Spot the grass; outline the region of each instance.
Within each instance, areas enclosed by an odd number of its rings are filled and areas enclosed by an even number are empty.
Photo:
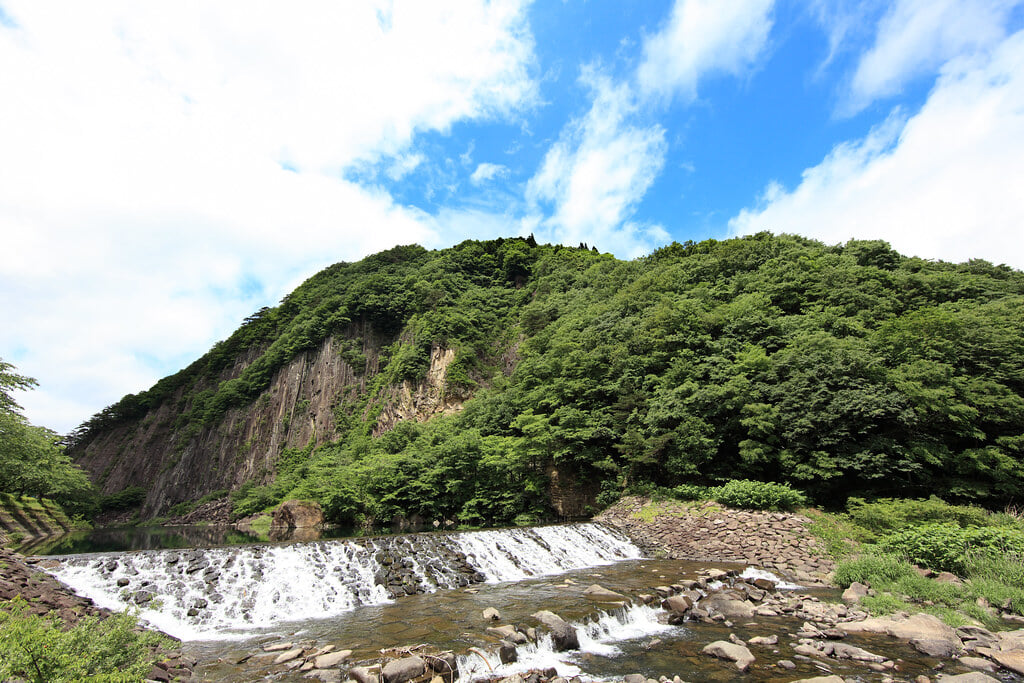
[[[252,521],[250,524],[251,530],[261,536],[269,535],[272,520],[270,515],[261,515]]]
[[[931,613],[953,626],[979,622],[992,629],[1007,627],[998,614],[998,609],[1024,615],[1024,557],[1018,553],[978,546],[953,551],[962,583],[945,583],[921,576],[907,558],[907,551],[894,541],[909,533],[927,537],[936,524],[957,527],[970,537],[970,530],[991,529],[983,534],[1020,532],[1024,527],[1024,515],[1016,507],[993,513],[976,507],[949,505],[935,497],[919,501],[887,499],[873,502],[851,499],[847,513],[827,513],[815,510],[802,510],[812,521],[809,530],[837,562],[833,582],[843,588],[855,581],[872,586],[875,594],[861,599],[861,606],[874,615],[884,615],[902,611]]]

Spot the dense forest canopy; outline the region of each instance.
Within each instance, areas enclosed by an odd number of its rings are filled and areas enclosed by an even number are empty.
[[[798,237],[760,234],[742,238],[669,245],[644,258],[624,262],[594,249],[538,245],[531,238],[467,242],[438,252],[408,245],[320,271],[274,307],[261,310],[194,364],[96,415],[70,436],[73,452],[114,426],[139,419],[185,387],[177,406],[176,437],[185,440],[232,409],[253,403],[287,361],[359,326],[390,340],[367,394],[338,397],[335,412],[337,438],[329,443],[281,453],[272,483],[251,482],[233,494],[238,513],[255,512],[289,497],[318,499],[335,521],[417,514],[475,524],[550,517],[547,489],[550,468],[556,466],[599,493],[597,504],[608,502],[630,487],[714,484],[738,478],[790,483],[823,504],[841,504],[848,496],[941,495],[958,500],[1000,505],[1016,499],[1024,484],[1024,273],[978,260],[955,264],[903,257],[881,241],[852,241],[837,247]],[[384,387],[423,379],[433,347],[455,349],[445,389],[471,398],[460,413],[423,422],[405,421],[381,436],[372,435]],[[203,390],[191,390],[253,350],[256,358],[239,376]],[[360,344],[349,335],[343,353],[352,367],[363,370]]]

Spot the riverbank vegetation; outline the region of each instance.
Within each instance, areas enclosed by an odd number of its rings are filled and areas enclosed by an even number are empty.
[[[25,500],[26,506],[45,499],[57,502],[70,515],[80,517],[88,516],[95,511],[96,494],[93,486],[81,468],[74,464],[66,452],[60,436],[47,428],[33,425],[22,415],[21,408],[11,395],[14,391],[31,389],[38,383],[32,378],[16,373],[14,366],[0,359],[0,494],[16,495]],[[15,501],[10,501],[11,509],[17,509]]]
[[[999,613],[1024,615],[1024,517],[1014,507],[1005,512],[991,512],[975,506],[950,505],[935,497],[923,500],[850,500],[846,513],[810,513],[816,518],[811,530],[822,539],[838,561],[833,581],[842,588],[856,581],[870,586],[873,593],[860,600],[873,614],[887,614],[899,611],[926,611],[937,615],[953,625],[961,625],[974,618],[989,627],[1006,626]],[[949,572],[936,580],[934,573]]]
[[[157,632],[140,629],[134,616],[124,613],[102,619],[92,616],[84,617],[74,626],[64,624],[54,615],[41,616],[33,614],[28,603],[20,598],[0,603],[0,680],[22,680],[34,683],[68,683],[86,680],[113,683],[137,681],[147,678],[158,656],[155,651],[159,646],[168,644],[169,640]]]
[[[72,452],[82,454],[98,437],[147,419],[160,407],[173,418],[166,441],[182,451],[233,408],[256,409],[274,374],[290,360],[334,336],[343,357],[367,380],[366,392],[346,391],[336,397],[333,438],[278,453],[274,468],[231,492],[237,514],[251,514],[293,497],[318,500],[332,521],[344,524],[401,515],[488,525],[554,517],[547,489],[552,469],[593,494],[595,510],[634,486],[714,486],[746,479],[788,484],[819,504],[840,508],[847,497],[942,495],[955,501],[999,507],[1016,500],[1024,480],[1024,273],[978,260],[954,264],[901,256],[882,241],[853,241],[834,247],[804,238],[763,233],[742,238],[669,245],[646,257],[624,262],[594,249],[539,245],[531,239],[471,241],[437,252],[410,245],[323,270],[286,297],[278,307],[263,309],[196,363],[96,415],[72,435]],[[442,390],[465,406],[457,415],[399,422],[380,436],[373,435],[394,386],[423,382],[435,348],[455,351]],[[385,340],[372,368],[363,354],[368,336]],[[253,360],[228,380],[224,372],[244,354]]]

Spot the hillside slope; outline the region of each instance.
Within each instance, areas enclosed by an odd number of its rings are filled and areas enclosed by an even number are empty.
[[[255,511],[291,496],[318,499],[336,522],[401,515],[476,523],[583,514],[637,484],[668,486],[746,478],[791,482],[820,501],[840,502],[848,495],[944,493],[954,498],[1000,504],[1015,497],[1024,480],[1024,273],[978,260],[954,265],[903,257],[881,242],[854,241],[835,248],[797,237],[761,234],[739,239],[672,245],[629,263],[591,250],[538,245],[522,239],[469,242],[434,253],[415,246],[396,248],[352,264],[331,265],[272,308],[262,310],[190,367],[105,410],[71,434],[71,451],[108,494],[136,485],[145,489],[145,516],[220,489],[232,490],[238,513]]]

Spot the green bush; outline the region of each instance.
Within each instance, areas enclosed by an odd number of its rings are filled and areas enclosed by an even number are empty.
[[[987,511],[978,507],[950,505],[938,497],[933,496],[925,500],[881,499],[870,502],[857,498],[850,498],[847,504],[848,514],[855,523],[874,532],[879,533],[903,529],[909,526],[924,523],[952,523],[962,527],[971,526],[988,526],[996,523]]]
[[[97,617],[84,617],[78,625],[66,630],[55,616],[42,617],[28,613],[28,603],[19,597],[0,604],[0,680],[20,679],[37,683],[58,683],[87,680],[114,683],[138,681],[147,676],[155,659],[154,649],[166,641],[162,636],[154,632],[136,630],[136,618],[126,612],[100,621]]]
[[[911,566],[901,557],[893,554],[881,553],[867,553],[841,562],[836,566],[833,579],[836,585],[846,588],[854,581],[870,585],[875,585],[895,582],[916,574]]]
[[[712,498],[715,491],[714,487],[710,487],[688,484],[682,484],[671,489],[671,496],[679,500],[689,501],[696,500],[707,500]]]
[[[100,503],[101,510],[106,511],[117,511],[129,509],[139,506],[145,498],[146,494],[146,490],[140,486],[130,486],[116,493],[107,495],[102,497]]]
[[[782,484],[747,480],[734,480],[712,490],[712,497],[719,503],[732,507],[761,510],[790,510],[806,504],[807,500],[804,494],[786,484]]]
[[[969,564],[968,559],[972,554],[975,560],[981,555],[1014,553],[1019,555],[1024,554],[1024,533],[1016,529],[1004,527],[974,527],[962,528],[950,523],[934,523],[919,525],[884,538],[878,545],[883,551],[905,555],[912,562],[939,571],[949,571],[962,576],[966,574]]]

